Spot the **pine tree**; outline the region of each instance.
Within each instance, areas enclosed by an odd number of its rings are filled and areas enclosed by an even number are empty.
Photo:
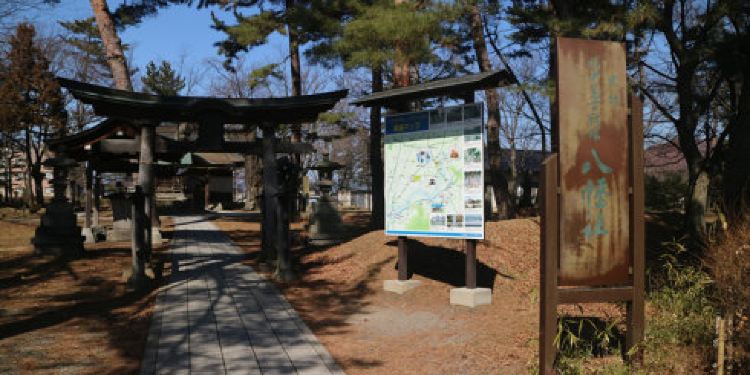
[[[234,12],[236,24],[230,25],[220,20],[212,13],[213,28],[226,34],[226,40],[216,43],[220,54],[226,57],[225,67],[231,70],[231,63],[240,53],[248,51],[255,47],[266,44],[270,35],[276,32],[288,36],[289,55],[292,83],[291,91],[293,96],[302,95],[300,54],[299,50],[300,46],[309,41],[310,35],[306,34],[301,27],[300,10],[309,5],[307,1],[296,0],[259,0],[253,2],[229,1]],[[242,8],[258,8],[258,13],[246,16],[238,11]]]
[[[74,75],[77,80],[85,82],[99,83],[102,80],[112,80],[112,75],[107,60],[104,46],[94,19],[95,18],[92,17],[81,20],[65,21],[58,22],[62,27],[71,34],[64,37],[65,42],[72,47],[78,63],[75,69]],[[122,47],[127,51],[127,45]]]
[[[181,90],[185,87],[185,80],[175,72],[168,61],[162,61],[159,67],[152,61],[147,64],[145,76],[140,79],[144,85],[144,90],[154,94],[166,96],[177,96]]]
[[[339,2],[307,10],[318,15],[303,18],[318,21],[307,31],[317,36],[307,54],[313,62],[329,65],[340,63],[347,69],[366,68],[371,70],[372,92],[383,91],[386,73],[389,67],[398,66],[398,79],[392,79],[396,85],[409,85],[411,80],[408,67],[426,63],[434,63],[438,61],[435,51],[436,44],[444,43],[446,28],[441,24],[455,17],[449,7],[415,2],[403,2],[397,5],[393,0]],[[384,185],[382,150],[381,108],[373,106],[370,110],[370,131],[369,158],[373,192],[383,191]],[[382,194],[373,194],[372,225],[377,228],[383,228],[384,203]]]
[[[249,2],[236,0],[230,1],[237,23],[236,25],[228,25],[217,18],[212,14],[215,29],[226,33],[227,39],[217,44],[220,53],[228,57],[224,67],[231,70],[231,62],[241,52],[246,52],[252,48],[266,43],[269,36],[275,32],[287,35],[288,39],[290,68],[291,74],[291,96],[299,96],[303,94],[300,54],[300,46],[306,42],[307,36],[300,27],[300,19],[298,10],[308,5],[308,1],[298,0],[260,0]],[[301,124],[291,124],[291,143],[298,143],[302,142],[302,131]],[[248,6],[260,9],[257,14],[246,16],[239,13],[238,9],[243,6]],[[298,170],[302,171],[300,154],[293,154],[292,160]],[[299,208],[295,204],[290,213],[293,219],[297,218]],[[296,180],[301,184],[301,174]]]
[[[512,38],[523,45],[543,43],[557,36],[569,36],[593,39],[621,41],[632,35],[633,43],[629,43],[629,62],[636,75],[632,81],[639,86],[639,92],[645,96],[658,114],[671,125],[677,136],[678,148],[686,161],[689,186],[686,196],[685,227],[694,245],[705,246],[705,213],[710,182],[719,167],[715,156],[721,154],[722,142],[704,151],[700,149],[700,135],[717,102],[717,95],[724,79],[717,71],[715,64],[717,40],[728,16],[733,15],[728,11],[732,2],[710,2],[700,5],[691,1],[645,1],[620,3],[601,0],[582,2],[567,0],[548,3],[516,4],[509,9],[510,21],[517,29]],[[663,40],[658,49],[652,51],[659,61],[666,52],[664,62],[655,67],[648,54],[654,38]],[[721,139],[716,130],[704,131],[702,142],[709,144],[715,139]],[[742,2],[738,2],[737,12],[741,14]],[[550,67],[555,56],[550,52]],[[651,38],[643,38],[650,33]]]
[[[672,124],[676,133],[680,151],[684,157],[687,167],[688,180],[684,224],[694,246],[704,248],[707,244],[705,220],[711,180],[716,174],[713,157],[723,145],[719,142],[718,147],[701,149],[701,141],[710,144],[716,135],[709,131],[703,133],[704,140],[699,139],[701,129],[706,127],[706,118],[717,104],[717,94],[724,79],[715,67],[716,48],[722,24],[727,15],[727,9],[723,3],[710,3],[704,8],[692,8],[694,4],[678,3],[673,0],[643,2],[641,10],[646,21],[646,27],[663,36],[671,58],[672,66],[662,71],[656,69],[645,60],[639,61],[658,77],[653,79],[655,85],[648,87],[641,85],[641,91],[664,117]],[[672,92],[674,102],[664,102],[660,94],[666,89]]]
[[[442,33],[441,22],[444,18],[443,8],[435,7],[425,7],[422,3],[404,2],[397,5],[392,1],[382,0],[371,5],[363,4],[354,8],[356,12],[352,20],[343,26],[340,37],[335,39],[332,46],[332,52],[341,57],[346,68],[367,67],[367,68],[406,64],[413,65],[437,61],[433,43],[439,39]],[[408,82],[393,82],[397,85],[408,85]]]
[[[82,20],[64,21],[59,23],[68,33],[63,39],[67,45],[67,55],[73,78],[82,82],[101,84],[109,86],[113,80],[110,68],[106,58],[105,49],[101,40],[94,18],[90,17]],[[73,131],[80,131],[93,120],[94,114],[90,107],[79,101],[75,101],[75,107],[70,111],[71,119],[70,126]],[[127,49],[127,45],[122,47]]]
[[[63,98],[58,84],[53,75],[49,70],[49,62],[34,41],[35,31],[32,25],[24,23],[18,25],[16,32],[10,39],[10,49],[6,57],[8,64],[0,79],[0,118],[5,136],[13,139],[25,153],[27,173],[26,183],[28,207],[35,208],[43,203],[43,197],[41,165],[45,149],[45,141],[64,127],[66,119]],[[32,184],[35,188],[35,193],[32,193]]]
[[[105,0],[90,0],[91,6],[99,33],[106,55],[106,59],[110,67],[116,88],[127,91],[133,91],[133,87],[122,44],[117,32],[115,20],[110,12]]]
[[[502,167],[500,139],[500,113],[498,93],[495,88],[485,89],[485,97],[488,115],[487,120],[487,148],[490,165],[488,175],[495,197],[500,219],[509,219],[514,216],[515,207],[512,197],[512,191],[507,178],[502,171]],[[484,22],[480,7],[491,5],[475,0],[464,0],[461,5],[466,31],[465,38],[471,41],[478,67],[481,72],[488,72],[494,70],[490,60],[484,33]],[[487,213],[491,213],[489,207]],[[489,8],[494,10],[494,6]]]

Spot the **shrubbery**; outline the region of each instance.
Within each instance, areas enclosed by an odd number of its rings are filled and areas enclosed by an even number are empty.
[[[683,245],[677,242],[665,244],[667,252],[661,256],[659,266],[649,270],[651,289],[649,296],[651,312],[648,317],[643,348],[645,352],[643,369],[652,373],[679,373],[700,372],[709,366],[714,351],[712,347],[714,336],[714,320],[717,312],[713,297],[712,279],[699,258],[692,257]]]
[[[722,315],[729,323],[732,328],[729,333],[732,345],[731,367],[740,372],[750,370],[750,222],[743,225],[737,225],[717,241],[709,250],[710,267],[715,283],[715,299]]]
[[[652,210],[668,210],[682,208],[684,198],[688,190],[688,187],[683,177],[680,174],[672,173],[660,178],[652,176],[646,176],[645,182],[645,203],[646,207]]]

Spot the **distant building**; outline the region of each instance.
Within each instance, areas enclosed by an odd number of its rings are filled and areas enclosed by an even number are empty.
[[[27,173],[28,169],[26,165],[26,157],[22,151],[13,151],[10,160],[11,185],[10,194],[11,199],[18,200],[22,199],[25,195]],[[0,187],[0,196],[5,200],[6,190],[5,186],[7,179],[8,167],[5,163],[9,160],[6,156],[9,152],[7,148],[1,148],[2,159],[0,159]],[[52,169],[42,165],[41,172],[44,176],[42,181],[43,195],[45,199],[51,199],[53,196],[53,189],[51,183],[52,177]],[[32,183],[32,190],[35,188]]]
[[[535,204],[540,181],[539,178],[541,172],[541,168],[545,155],[541,150],[526,150],[520,149],[515,151],[515,164],[517,176],[517,190],[515,193],[515,198],[520,205],[531,205]],[[501,157],[501,165],[502,171],[508,179],[511,177],[511,149],[501,149],[500,155]],[[494,198],[492,203],[494,204]]]
[[[647,176],[652,176],[662,180],[664,177],[677,175],[686,180],[688,175],[686,162],[682,153],[674,144],[667,142],[653,145],[645,149],[644,154],[644,171]],[[700,152],[705,155],[707,142],[699,142],[698,147]]]

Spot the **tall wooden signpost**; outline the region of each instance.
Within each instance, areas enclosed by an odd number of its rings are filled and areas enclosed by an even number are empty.
[[[545,160],[542,173],[542,216],[539,373],[553,374],[556,351],[554,347],[557,325],[557,304],[623,301],[627,303],[627,328],[626,347],[628,351],[642,339],[644,326],[644,261],[642,129],[642,107],[638,98],[628,94],[625,60],[625,49],[622,43],[560,38],[556,42],[557,112],[553,143],[557,152]]]

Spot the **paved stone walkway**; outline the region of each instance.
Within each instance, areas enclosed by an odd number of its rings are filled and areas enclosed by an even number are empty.
[[[195,217],[175,217],[176,228],[172,242],[172,273],[170,281],[158,295],[141,369],[142,374],[343,374],[339,367],[286,300],[273,285],[265,280],[250,267],[240,263],[241,251],[227,236],[204,218]]]

